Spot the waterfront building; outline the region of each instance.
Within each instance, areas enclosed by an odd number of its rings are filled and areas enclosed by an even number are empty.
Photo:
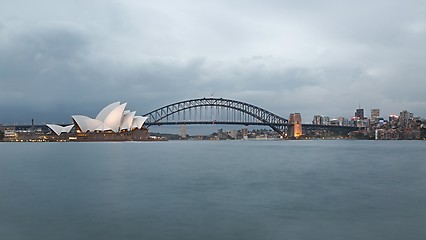
[[[3,141],[4,135],[4,130],[5,130],[2,124],[0,124],[0,141]]]
[[[365,121],[364,120],[359,118],[360,117],[352,117],[350,122],[350,126],[358,127],[362,128],[366,126],[365,123]]]
[[[379,124],[380,116],[380,109],[371,109],[370,119],[369,120],[369,124],[370,126],[374,126]]]
[[[27,134],[28,136],[21,134],[20,139],[30,141],[34,140],[51,141],[141,141],[148,140],[149,136],[148,131],[143,125],[147,119],[147,117],[139,116],[135,116],[136,111],[125,110],[127,103],[114,102],[101,110],[95,118],[82,115],[72,115],[71,117],[73,124],[64,126],[55,124],[47,124],[45,125],[56,134],[45,134],[41,136],[37,136],[34,134]]]
[[[69,133],[72,129],[74,127],[73,123],[72,125],[63,126],[54,124],[46,124],[47,128],[48,127],[54,132],[58,135],[60,135],[62,133]]]
[[[180,128],[180,137],[182,138],[186,138],[187,136],[187,130],[186,125],[181,125]]]
[[[148,117],[135,116],[136,111],[125,110],[127,103],[121,104],[118,102],[114,102],[101,110],[94,119],[83,115],[75,115],[71,116],[74,123],[73,125],[63,126],[58,125],[54,124],[45,124],[58,135],[62,133],[69,133],[74,126],[77,133],[98,132],[112,132],[117,133],[125,131],[131,131],[136,129],[140,129]]]
[[[359,119],[362,119],[360,120],[364,119],[364,109],[358,108],[360,109],[356,109],[355,116],[356,117]]]
[[[229,136],[234,139],[237,139],[237,133],[239,133],[235,130],[231,130],[229,133]]]
[[[329,116],[324,116],[323,119],[323,125],[330,125],[331,124],[331,120]]]
[[[338,126],[339,124],[339,123],[338,119],[331,119],[330,122],[329,126],[330,125]]]
[[[36,125],[32,123],[31,125],[13,125],[3,126],[4,133],[3,136],[3,141],[11,142],[22,141],[42,141],[44,136],[50,132],[51,132],[51,129],[44,125]],[[0,141],[2,140],[1,138]]]
[[[371,109],[371,113],[370,117],[371,119],[375,119],[379,117],[380,115],[380,109]]]
[[[345,126],[349,125],[349,121],[343,117],[338,117],[338,125],[341,126]]]
[[[317,125],[322,125],[323,123],[323,117],[320,115],[315,115],[313,118],[312,124]]]
[[[100,132],[111,131],[116,133],[122,131],[130,131],[133,129],[140,129],[148,117],[135,116],[135,111],[125,110],[127,103],[120,104],[120,102],[115,102],[103,108],[94,119],[83,115],[73,115],[72,118],[76,127],[78,132]]]
[[[7,139],[15,139],[13,140],[17,139],[18,135],[16,131],[17,130],[11,129],[6,129],[4,132],[4,138]]]
[[[389,119],[388,117],[389,123],[393,124],[397,122],[399,120],[399,116],[394,114],[390,114],[392,115],[389,115]]]
[[[247,139],[248,137],[248,128],[242,128],[241,132],[242,136],[243,139]]]
[[[424,140],[426,140],[426,125],[424,124],[422,124],[420,130],[420,138]]]
[[[399,125],[403,127],[407,126],[411,119],[412,121],[413,119],[413,113],[407,111],[407,110],[403,110],[405,111],[400,112],[399,121]]]

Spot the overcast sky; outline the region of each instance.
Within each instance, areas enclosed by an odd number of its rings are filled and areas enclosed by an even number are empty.
[[[266,109],[286,118],[293,112],[300,112],[304,122],[310,122],[314,114],[351,117],[360,104],[369,117],[370,108],[380,108],[383,117],[406,109],[418,116],[426,117],[426,0],[364,0],[352,1],[330,0],[323,1],[305,0],[292,1],[282,0],[244,0],[186,1],[76,0],[72,1],[44,0],[33,2],[20,0],[4,1],[0,3],[0,123],[29,123],[33,117],[37,123],[69,123],[71,114],[82,114],[94,117],[101,108],[114,101],[128,102],[128,108],[142,114],[171,103],[194,98],[214,96],[244,101]]]

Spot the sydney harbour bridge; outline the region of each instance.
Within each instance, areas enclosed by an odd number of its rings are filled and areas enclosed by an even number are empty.
[[[254,105],[239,101],[221,98],[200,98],[182,101],[170,104],[152,111],[143,115],[148,118],[145,123],[146,126],[159,125],[170,125],[211,124],[238,125],[250,126],[254,125],[261,126],[267,126],[269,127],[284,137],[293,137],[294,129],[300,125],[304,132],[311,130],[327,130],[337,132],[341,134],[346,134],[358,128],[346,126],[324,125],[302,124],[277,115],[269,111]]]

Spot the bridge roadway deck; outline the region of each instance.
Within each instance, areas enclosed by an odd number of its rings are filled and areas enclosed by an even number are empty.
[[[147,126],[151,126],[170,125],[216,125],[214,124],[221,125],[242,125],[247,126],[251,125],[266,126],[289,126],[289,124],[280,124],[272,123],[252,122],[242,122],[222,121],[171,121],[167,122],[158,122],[152,123],[148,122],[143,125]]]
[[[162,122],[148,123],[150,122],[145,123],[146,126],[150,126],[171,125],[224,125],[240,125],[247,126],[251,125],[262,126],[272,126],[277,127],[281,126],[285,126],[289,127],[293,124],[279,124],[275,123],[253,122],[242,122],[220,121],[170,121],[168,122]],[[357,127],[347,126],[325,125],[302,124],[303,129],[316,130],[339,130],[354,131],[359,129]]]

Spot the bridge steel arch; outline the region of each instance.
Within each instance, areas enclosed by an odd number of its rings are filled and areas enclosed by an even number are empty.
[[[229,99],[219,98],[200,98],[198,99],[194,99],[173,103],[157,109],[143,115],[148,118],[144,124],[148,126],[153,125],[166,125],[189,124],[210,124],[214,123],[219,124],[230,124],[253,125],[265,125],[270,127],[275,131],[284,136],[287,132],[288,124],[288,120],[257,106],[243,102]],[[180,120],[176,121],[168,119],[172,115],[192,109],[202,108],[204,107],[217,107],[234,110],[250,116],[257,120],[249,122],[245,121],[235,122],[237,121],[213,121],[206,119],[203,121]]]

